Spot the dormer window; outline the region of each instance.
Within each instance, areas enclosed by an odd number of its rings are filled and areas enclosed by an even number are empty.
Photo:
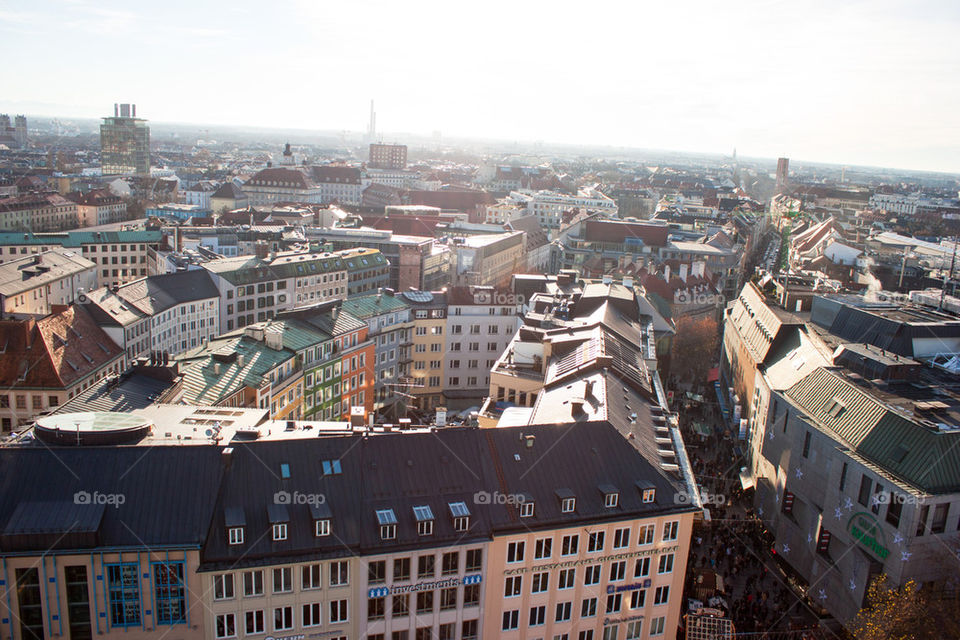
[[[325,519],[321,520],[315,520],[315,535],[318,537],[329,536],[331,531],[330,523],[330,519]]]
[[[376,513],[380,530],[380,536],[382,540],[392,540],[396,538],[396,529],[397,521],[394,513],[392,509],[387,509],[383,510],[377,510]]]
[[[290,520],[286,504],[273,504],[268,506],[268,518],[271,525],[272,533],[272,540],[279,541],[287,540],[288,534],[288,524]]]
[[[520,518],[531,517],[534,515],[535,504],[532,500],[526,501],[519,503]]]
[[[655,502],[655,489],[651,488],[647,489],[644,489],[642,495],[642,503],[651,503]]]
[[[656,490],[654,484],[649,481],[638,481],[635,482],[636,488],[640,491],[643,504],[653,504],[656,500]]]
[[[225,509],[224,515],[228,536],[228,541],[230,545],[240,545],[244,543],[245,514],[243,509],[239,507],[229,507]]]
[[[433,531],[434,517],[429,506],[415,506],[413,509],[414,515],[417,522],[418,535],[423,536],[427,536],[432,535]]]
[[[455,531],[462,532],[469,530],[470,524],[470,512],[465,502],[456,502],[447,504],[453,519],[453,524]]]
[[[560,502],[561,513],[573,513],[576,508],[576,498],[574,492],[568,488],[560,488],[555,491],[555,494]]]
[[[340,460],[337,459],[333,460],[322,460],[323,476],[338,475],[342,473],[341,465]]]
[[[272,537],[274,541],[281,541],[287,539],[287,523],[277,523],[272,526]]]
[[[310,512],[315,525],[315,537],[322,537],[331,535],[331,518],[332,514],[330,509],[326,502],[316,502],[310,504]]]
[[[619,492],[617,488],[608,484],[598,486],[598,488],[604,497],[604,504],[605,508],[614,508],[618,506],[619,502]]]

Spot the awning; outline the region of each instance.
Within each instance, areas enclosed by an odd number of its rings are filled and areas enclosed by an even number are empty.
[[[741,471],[739,475],[742,489],[746,489],[755,488],[755,479],[751,472],[745,469]]]

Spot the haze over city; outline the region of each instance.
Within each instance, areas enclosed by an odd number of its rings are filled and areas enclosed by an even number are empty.
[[[960,131],[955,114],[960,110],[960,49],[954,40],[960,24],[960,4],[946,0],[919,2],[597,2],[589,4],[497,1],[480,4],[364,2],[334,3],[289,0],[268,5],[253,2],[159,3],[12,0],[0,6],[0,51],[8,61],[29,50],[29,60],[0,69],[0,109],[42,116],[98,118],[107,115],[118,97],[141,104],[141,114],[153,121],[363,131],[370,98],[377,100],[378,128],[387,142],[405,132],[451,136],[660,149],[764,157],[788,156],[812,161],[960,172]]]

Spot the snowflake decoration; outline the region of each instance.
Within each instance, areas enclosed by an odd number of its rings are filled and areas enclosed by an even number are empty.
[[[790,552],[790,548],[788,544],[784,543],[782,547],[783,552],[784,554],[788,554]]]
[[[812,534],[808,533],[807,536],[807,540],[808,544],[812,542],[813,540],[813,538]]]
[[[824,589],[820,589],[818,594],[818,598],[822,601],[826,601],[827,595]]]
[[[763,515],[763,510],[762,506],[760,507],[758,507],[758,515],[762,517]]]
[[[872,497],[871,499],[872,505],[877,506],[881,505],[881,494],[877,494],[875,493]]]
[[[775,502],[779,504],[780,500],[780,496],[781,495],[777,494],[775,496]]]
[[[901,561],[904,562],[908,561],[909,559],[912,555],[912,553],[908,551],[901,551]]]
[[[904,538],[903,537],[899,531],[897,531],[894,536],[893,540],[895,544],[899,546],[900,545],[904,542]]]
[[[795,472],[796,478],[798,479],[802,479],[803,475],[803,473],[802,468],[798,467]]]
[[[834,514],[837,519],[841,519],[842,517],[842,511],[840,507],[836,507]]]
[[[853,508],[853,504],[852,500],[848,495],[845,500],[844,508],[850,512]]]
[[[855,582],[853,578],[850,578],[848,586],[851,591],[855,591],[857,587]]]
[[[773,441],[775,438],[775,432],[771,430],[769,433],[769,437],[768,435],[769,440]]]

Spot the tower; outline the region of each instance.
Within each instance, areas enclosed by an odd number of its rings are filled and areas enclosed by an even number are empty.
[[[114,104],[114,117],[105,117],[100,127],[101,141],[101,170],[103,175],[134,174],[142,176],[150,176],[150,131],[145,119],[136,118],[136,106],[129,104]]]
[[[787,189],[789,172],[789,158],[782,157],[777,160],[776,183],[777,194],[782,193]]]
[[[376,114],[374,108],[374,102],[371,98],[370,107],[370,114],[369,118],[368,131],[367,133],[369,142],[375,142],[376,134]]]
[[[24,149],[27,145],[27,123],[25,115],[18,115],[15,117],[14,132],[14,138],[19,148]]]

